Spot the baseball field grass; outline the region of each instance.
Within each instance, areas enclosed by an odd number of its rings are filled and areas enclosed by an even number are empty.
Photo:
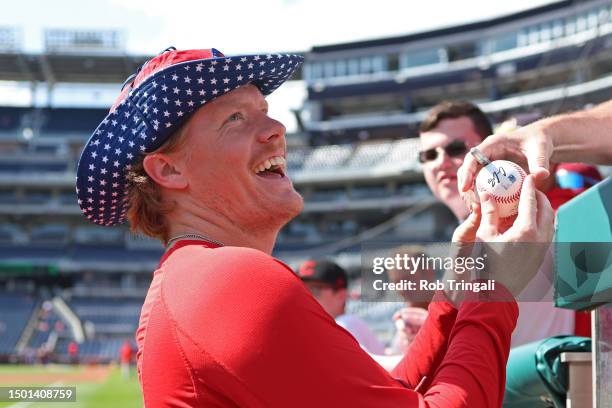
[[[119,367],[115,366],[80,366],[58,365],[36,366],[14,365],[0,365],[0,387],[27,386],[76,386],[76,402],[0,402],[0,408],[47,408],[51,407],[82,408],[107,408],[114,407],[131,408],[142,407],[142,400],[135,368],[131,370],[130,377],[126,379],[122,377]]]

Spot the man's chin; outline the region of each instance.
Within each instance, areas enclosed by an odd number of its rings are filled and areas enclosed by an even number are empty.
[[[453,189],[442,189],[438,191],[438,197],[441,202],[445,205],[459,218],[463,218],[467,210],[468,212],[467,206],[459,194],[457,188]]]
[[[461,200],[458,190],[456,185],[447,187],[445,186],[441,187],[438,191],[438,197],[442,202],[448,206],[449,204],[457,201],[457,199]]]
[[[278,223],[278,224],[285,225],[302,212],[304,208],[304,201],[301,195],[294,190],[292,192],[281,198],[279,198],[274,206],[270,211],[274,214],[274,217]]]
[[[296,191],[294,191],[294,195],[290,201],[288,199],[287,206],[288,214],[290,214],[290,218],[289,221],[299,215],[304,209],[304,201],[302,196]]]

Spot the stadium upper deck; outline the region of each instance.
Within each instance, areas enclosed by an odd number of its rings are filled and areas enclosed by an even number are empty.
[[[117,46],[117,37],[106,32],[81,34],[53,32],[47,43],[51,49],[40,55],[21,54],[14,46],[0,51],[0,58],[10,62],[1,66],[0,78],[29,84],[31,98],[25,103],[0,105],[0,256],[11,262],[24,260],[33,265],[60,265],[63,271],[78,271],[84,269],[103,271],[123,270],[148,272],[154,267],[161,252],[161,246],[155,242],[132,237],[125,228],[109,229],[86,224],[76,204],[74,190],[74,172],[82,144],[106,113],[112,99],[103,103],[93,98],[84,98],[81,94],[98,92],[107,80],[118,92],[119,83],[147,57],[125,56]],[[422,179],[416,159],[416,146],[413,140],[351,146],[327,146],[315,149],[302,146],[289,150],[288,166],[297,186],[307,199],[305,215],[283,231],[278,250],[291,251],[329,243],[376,225],[421,200],[432,201],[430,196],[420,183]],[[68,93],[66,102],[58,103],[60,92]],[[78,82],[67,88],[64,81],[72,81],[76,73]],[[372,215],[374,208],[383,214]],[[36,97],[43,87],[43,97]]]
[[[351,237],[368,236],[373,228],[382,236],[404,240],[445,238],[455,222],[442,207],[436,205],[423,181],[417,159],[416,127],[426,108],[448,97],[475,100],[497,120],[511,114],[527,112],[533,119],[542,114],[578,107],[612,97],[612,16],[608,0],[564,1],[497,19],[404,36],[319,47],[308,52],[303,77],[308,94],[302,117],[308,141],[288,152],[289,171],[306,202],[304,213],[286,227],[279,236],[277,254],[354,251],[360,240],[345,241]],[[18,103],[0,102],[0,258],[11,260],[28,260],[36,264],[60,265],[65,272],[86,269],[102,270],[149,271],[155,265],[161,250],[160,244],[132,237],[125,229],[106,229],[87,224],[80,214],[74,194],[74,170],[81,146],[106,112],[122,81],[149,57],[126,55],[121,46],[121,36],[111,32],[87,33],[56,31],[47,33],[47,50],[40,54],[22,53],[14,40],[0,29],[0,79],[22,84],[31,95]]]
[[[612,11],[609,0],[576,1],[566,0],[499,18],[403,36],[316,47],[308,55],[304,70],[304,78],[308,87],[308,103],[310,122],[306,123],[316,145],[372,138],[399,138],[414,135],[417,124],[422,120],[425,110],[443,99],[468,99],[477,102],[497,120],[522,112],[536,111],[543,115],[583,107],[585,103],[593,103],[610,98],[612,63]]]
[[[3,27],[0,31],[0,80],[13,81],[40,82],[52,87],[55,83],[73,82],[78,83],[121,83],[151,56],[141,55],[127,55],[124,50],[123,37],[121,32],[111,30],[83,31],[53,29],[45,31],[45,53],[25,53],[21,51],[20,32],[17,28]]]

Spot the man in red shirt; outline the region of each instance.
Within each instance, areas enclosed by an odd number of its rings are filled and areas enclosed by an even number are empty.
[[[78,364],[79,362],[79,348],[78,344],[74,341],[72,341],[68,344],[67,349],[71,365],[72,364]]]
[[[537,269],[523,266],[495,274],[498,279],[496,290],[481,297],[469,291],[456,306],[440,291],[429,309],[429,317],[400,364],[390,375],[369,356],[348,332],[337,325],[287,266],[270,256],[279,229],[300,212],[304,204],[286,174],[285,127],[268,116],[265,97],[293,73],[303,58],[293,55],[256,55],[226,57],[215,49],[183,51],[169,50],[148,62],[125,86],[120,98],[86,144],[78,165],[77,193],[82,210],[93,223],[111,226],[129,219],[132,228],[163,241],[167,247],[145,299],[137,332],[139,377],[146,407],[347,407],[501,407],[510,337],[517,318],[517,306],[506,289],[515,290],[513,278],[530,278]],[[486,197],[456,234],[458,240],[468,237],[491,241],[549,242],[552,235],[552,209],[529,177],[523,185],[519,214],[514,225],[505,232],[499,231],[495,204]]]
[[[132,362],[133,356],[133,350],[129,340],[127,338],[123,343],[119,350],[120,354],[120,360],[121,370],[123,378],[130,378],[130,366]]]

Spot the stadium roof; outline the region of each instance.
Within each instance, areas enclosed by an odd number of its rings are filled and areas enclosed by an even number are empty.
[[[122,83],[152,56],[148,55],[129,55],[124,53],[110,52],[101,53],[91,52],[49,52],[38,54],[29,54],[13,50],[0,50],[0,81],[32,81],[45,82],[50,85],[57,83]],[[292,79],[300,79],[301,75],[299,71]]]
[[[15,81],[38,81],[53,84],[59,82],[106,83],[121,83],[151,56],[134,56],[126,55],[69,53],[61,54],[57,53],[27,54],[15,51],[0,52],[0,80]]]
[[[476,31],[493,27],[502,24],[520,20],[526,18],[564,9],[578,3],[587,1],[589,0],[562,0],[550,4],[495,18],[428,31],[405,35],[345,43],[334,44],[322,46],[316,46],[312,48],[312,53],[321,53],[359,49],[399,44],[403,44],[472,31]]]

